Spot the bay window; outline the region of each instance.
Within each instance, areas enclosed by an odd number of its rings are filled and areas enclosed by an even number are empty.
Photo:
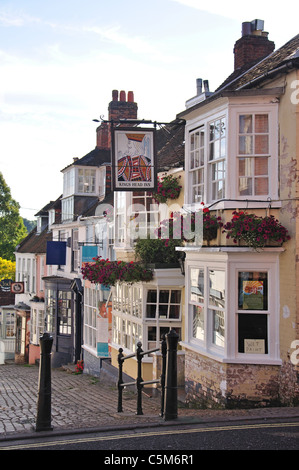
[[[217,251],[207,248],[204,252],[191,248],[186,253],[186,326],[183,346],[194,349],[203,355],[225,362],[257,363],[268,364],[280,364],[279,349],[279,295],[276,287],[279,276],[279,258],[282,248],[265,248],[262,253],[245,248],[239,251],[229,247],[218,247]]]
[[[207,112],[189,121],[186,126],[186,160],[187,176],[185,188],[185,204],[201,204],[199,203],[212,204],[214,208],[226,208],[234,200],[267,202],[269,196],[274,202],[278,196],[278,112],[277,103],[254,103],[246,102],[241,105],[236,104],[232,99],[211,113]]]
[[[122,347],[134,352],[139,340],[142,344],[144,350],[159,347],[162,335],[168,333],[171,328],[175,328],[181,340],[181,301],[182,299],[181,288],[175,287],[134,285],[122,284],[117,284],[113,290],[113,302],[112,306],[113,322],[113,341],[118,347]]]

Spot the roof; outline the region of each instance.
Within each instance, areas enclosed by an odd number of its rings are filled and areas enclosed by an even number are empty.
[[[37,233],[37,228],[35,227],[21,242],[16,249],[16,253],[28,253],[41,254],[46,252],[47,241],[50,241],[52,238],[52,233],[48,231],[48,227],[45,228],[41,233]]]
[[[184,152],[185,130],[185,121],[181,120],[175,120],[168,124],[161,126],[156,135],[157,158],[157,162],[158,172],[164,170],[174,167],[184,166]]]
[[[111,163],[111,154],[109,149],[103,149],[96,147],[93,150],[84,156],[80,158],[76,159],[69,165],[62,170],[63,171],[68,168],[74,165],[79,166],[77,165],[88,166],[100,166]]]
[[[298,34],[284,45],[280,48],[273,52],[265,58],[246,70],[242,69],[239,69],[229,76],[225,81],[216,91],[216,93],[223,89],[230,90],[239,90],[241,87],[250,86],[258,80],[267,78],[274,73],[280,71],[276,69],[286,65],[291,68],[299,65],[299,62],[295,63],[298,59],[299,43],[299,34]]]
[[[177,116],[178,118],[182,118],[191,111],[197,108],[201,107],[214,100],[229,93],[229,92],[240,93],[246,89],[261,86],[262,82],[266,81],[280,73],[289,71],[296,68],[299,68],[299,34],[298,34],[280,48],[270,54],[265,58],[253,65],[237,69],[222,83],[210,97],[181,112]]]

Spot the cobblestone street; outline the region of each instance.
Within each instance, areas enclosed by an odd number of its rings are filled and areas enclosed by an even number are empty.
[[[160,417],[160,399],[159,395],[151,397],[147,394],[143,394],[142,403],[143,415],[136,415],[137,400],[135,391],[125,390],[123,394],[123,413],[117,413],[118,392],[115,384],[104,378],[98,378],[85,374],[75,374],[63,369],[52,369],[51,376],[52,400],[51,413],[53,430],[88,430],[106,427],[112,429],[125,426],[130,427],[153,424],[165,424],[164,419]],[[32,433],[35,429],[37,410],[39,366],[18,365],[11,362],[0,366],[0,439],[11,435]],[[189,409],[179,404],[177,423],[182,423],[218,421],[226,422],[241,419],[246,419],[282,417],[299,417],[299,407],[269,408],[246,410],[233,410]]]

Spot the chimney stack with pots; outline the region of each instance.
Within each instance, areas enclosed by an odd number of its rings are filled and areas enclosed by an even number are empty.
[[[112,100],[109,104],[108,110],[109,114],[108,120],[117,122],[122,119],[135,120],[137,119],[137,112],[138,108],[137,103],[134,102],[134,93],[131,91],[128,92],[127,97],[125,91],[112,90]],[[103,122],[97,129],[97,147],[103,149],[108,149],[111,147],[111,143],[110,124]]]
[[[268,39],[268,33],[264,31],[264,21],[256,19],[250,22],[246,22],[242,23],[242,37],[235,43],[234,50],[234,69],[236,70],[247,66],[248,68],[266,57],[274,51],[275,47],[274,42]]]

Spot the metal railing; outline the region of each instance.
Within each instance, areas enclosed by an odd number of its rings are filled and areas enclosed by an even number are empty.
[[[122,397],[124,387],[134,385],[136,385],[137,391],[137,406],[136,415],[143,415],[142,404],[142,390],[145,385],[156,384],[161,384],[161,405],[160,416],[166,420],[177,418],[177,351],[178,335],[173,329],[165,336],[163,336],[160,348],[152,349],[145,351],[142,350],[142,343],[138,341],[136,353],[123,356],[123,349],[119,347],[118,362],[119,369],[118,380],[118,412],[123,412]],[[142,360],[144,356],[161,350],[162,360],[162,371],[160,379],[144,381],[142,377]],[[129,382],[123,382],[123,365],[124,361],[134,357],[137,359],[137,376],[136,380]]]

